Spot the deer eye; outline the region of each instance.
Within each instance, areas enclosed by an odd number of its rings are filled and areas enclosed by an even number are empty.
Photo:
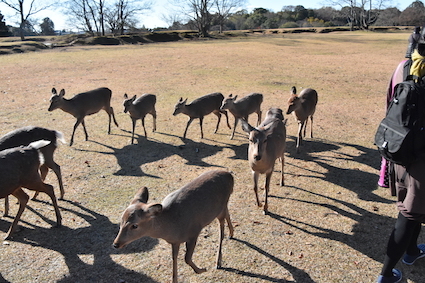
[[[138,225],[136,224],[132,224],[131,226],[131,230],[132,228],[133,230],[138,228]]]

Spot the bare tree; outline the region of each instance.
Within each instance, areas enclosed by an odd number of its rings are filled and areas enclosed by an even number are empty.
[[[179,9],[184,15],[188,19],[188,23],[189,22],[193,23],[195,27],[198,31],[201,37],[205,37],[209,36],[209,32],[212,22],[212,10],[215,4],[215,0],[187,0],[183,1],[175,0],[173,2]]]
[[[345,13],[346,17],[351,29],[354,29],[354,25],[361,29],[368,29],[371,24],[375,23],[379,15],[379,11],[381,11],[383,6],[389,0],[338,0],[340,1],[331,0],[330,3],[333,6],[340,6],[342,7],[341,11]]]
[[[151,9],[152,3],[148,1],[124,0],[116,0],[114,4],[107,9],[105,13],[106,20],[111,30],[115,34],[124,34],[125,29],[134,26],[137,21],[136,16]]]
[[[29,18],[33,15],[52,6],[52,4],[46,4],[42,6],[37,6],[35,2],[36,2],[36,0],[32,0],[25,2],[25,0],[0,0],[0,3],[4,3],[7,6],[12,9],[18,14],[19,14],[20,20],[20,36],[21,40],[25,40],[24,32],[24,28],[27,23],[29,22]]]
[[[220,27],[220,31],[218,32],[222,33],[223,31],[224,24],[225,22],[233,12],[239,8],[240,8],[245,5],[247,1],[245,0],[215,0],[216,13],[217,13],[218,20]]]

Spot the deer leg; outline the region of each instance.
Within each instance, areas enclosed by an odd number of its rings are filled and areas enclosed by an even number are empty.
[[[84,124],[84,118],[80,119],[82,118],[77,118],[77,120],[75,124],[74,125],[72,135],[71,134],[70,146],[72,146],[74,138],[74,136],[76,129],[80,123],[83,123],[84,130],[86,134],[86,141],[87,139],[87,135]]]
[[[284,165],[285,161],[284,154],[282,154],[281,159],[281,180],[280,185],[283,186],[284,186]]]
[[[222,257],[222,244],[224,237],[224,225],[226,220],[225,217],[221,216],[223,217],[218,218],[220,230],[219,237],[219,245],[217,254],[216,267],[218,269],[222,268],[221,267]]]
[[[192,260],[192,258],[197,241],[198,234],[196,237],[189,239],[186,243],[186,248],[185,261],[188,265],[192,267],[192,268],[197,274],[205,272],[207,270],[204,268],[198,268]]]
[[[305,121],[303,122],[299,122],[298,137],[296,147],[296,152],[299,153],[299,147],[302,143],[302,130],[305,123]]]
[[[224,110],[220,111],[220,112],[225,115],[226,119],[226,122],[229,129],[231,129],[231,127],[229,123],[228,114],[226,110]]]
[[[12,193],[19,201],[19,209],[11,226],[9,230],[6,235],[5,240],[11,239],[10,238],[12,234],[16,229],[17,224],[20,219],[22,214],[29,199],[29,196],[21,189],[23,188],[19,188]]]
[[[5,198],[4,209],[3,217],[4,215],[4,217],[8,216],[9,208],[9,199],[7,195]]]
[[[134,138],[135,127],[137,122],[137,119],[133,119],[132,117],[132,131],[131,144],[133,144]]]
[[[145,127],[145,117],[144,117],[140,120],[142,120],[142,126],[144,130],[145,138],[147,138],[147,133]]]
[[[203,139],[203,116],[202,116],[199,118],[200,122],[199,122],[201,134],[201,139]]]
[[[172,244],[172,250],[173,268],[173,277],[172,275],[173,281],[171,282],[175,283],[178,283],[178,279],[177,264],[177,260],[180,244]]]
[[[111,125],[112,119],[111,115],[112,116],[110,112],[110,109],[109,111],[105,110],[107,112],[108,116],[108,134],[110,134],[111,130]]]
[[[259,173],[254,171],[252,172],[253,176],[254,186],[254,190],[256,198],[257,206],[260,207],[261,207],[261,203],[260,203],[258,195],[258,183]]]
[[[229,238],[233,238],[234,230],[233,226],[231,222],[230,216],[227,205],[226,208],[226,213],[225,218],[228,226],[229,232]]]
[[[82,124],[85,135],[85,139],[87,142],[88,138],[88,134],[86,128],[84,118],[81,122],[81,124]]]
[[[184,133],[183,138],[186,138],[186,134],[189,126],[191,124],[194,119],[195,118],[192,118],[190,117],[187,123]],[[201,132],[202,134],[202,129]]]
[[[46,159],[45,164],[47,167],[51,168],[56,175],[58,180],[60,191],[60,195],[59,200],[63,200],[64,198],[64,191],[63,182],[62,178],[60,165],[59,165],[53,161],[53,159],[50,160],[50,158],[48,159]],[[42,177],[41,175],[43,182],[45,178],[44,176],[44,179],[42,174]],[[47,175],[47,172],[46,173]]]
[[[26,186],[28,189],[36,191],[44,192],[51,198],[53,206],[55,211],[56,217],[56,223],[57,221],[56,227],[60,227],[62,222],[62,218],[60,212],[54,192],[53,186],[50,185],[42,182],[41,177],[40,179],[36,180],[32,183],[31,184]]]
[[[270,183],[271,177],[274,169],[273,167],[269,173],[266,173],[265,188],[264,199],[265,197],[265,203],[263,208],[264,214],[267,214],[268,210],[268,198]]]
[[[218,118],[216,126],[214,133],[217,133],[219,126],[219,124],[221,120],[221,114],[218,110],[217,112],[213,112],[217,117]]]
[[[257,126],[260,125],[261,121],[262,112],[260,109],[257,113],[258,118],[257,116],[258,119],[257,120]]]
[[[234,126],[232,130],[232,132],[230,138],[232,140],[234,136],[235,132],[235,130],[237,126],[239,119],[236,117],[235,116]]]
[[[156,117],[157,119],[156,111],[155,111],[151,114],[153,118],[153,132],[157,131],[156,130]]]
[[[44,181],[47,175],[48,171],[48,167],[45,162],[45,164],[41,165],[39,169],[40,171],[41,179]],[[34,196],[33,195],[32,200],[35,200],[39,193],[38,191],[35,191]]]
[[[311,129],[310,127],[311,133],[311,138],[313,138],[313,116],[314,115],[310,116],[311,124],[310,122],[311,125]]]
[[[112,116],[114,123],[118,128],[119,126],[115,118],[113,107],[110,107],[110,112]]]

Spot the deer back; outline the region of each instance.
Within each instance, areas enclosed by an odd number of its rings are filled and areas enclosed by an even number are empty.
[[[132,98],[128,98],[125,94],[125,99],[123,103],[124,109],[124,113],[125,113],[129,112],[131,117],[139,119],[145,117],[148,113],[152,114],[155,112],[156,96],[152,94],[144,94],[137,98],[134,95]]]
[[[66,112],[71,114],[75,117],[82,117],[88,115],[94,114],[98,112],[102,109],[107,109],[110,107],[110,103],[112,92],[109,88],[103,87],[97,89],[77,94],[73,97],[69,99],[64,99],[65,91],[63,88],[58,95],[54,87],[52,90],[53,95],[50,99],[51,104],[48,110],[52,111],[59,108]]]
[[[252,93],[236,101],[237,95],[233,97],[231,93],[225,100],[224,99],[222,104],[221,109],[228,109],[234,116],[238,118],[247,117],[249,114],[260,111],[261,105],[263,101],[263,95],[259,93]]]
[[[216,93],[211,93],[200,97],[194,100],[190,104],[186,104],[187,98],[185,101],[181,98],[179,102],[175,105],[175,109],[173,115],[176,115],[180,113],[183,113],[187,115],[192,118],[199,118],[209,114],[214,111],[219,111],[224,97],[220,92],[214,92]]]
[[[38,171],[39,169],[42,157],[38,149],[47,145],[51,142],[47,141],[37,141],[29,145],[10,148],[0,151],[0,198],[6,197],[20,187],[24,187],[31,186],[35,179],[41,179]]]
[[[123,215],[120,230],[114,242],[114,246],[118,247],[122,247],[134,240],[144,236],[148,236],[156,238],[161,238],[170,243],[180,243],[185,242],[194,237],[197,237],[201,230],[218,216],[223,214],[226,210],[228,201],[233,190],[233,185],[234,181],[232,176],[228,171],[209,171],[196,178],[183,187],[171,193],[165,197],[161,204],[157,203],[147,204],[148,198],[148,193],[146,188],[141,189],[135,196],[131,204],[125,211]]]

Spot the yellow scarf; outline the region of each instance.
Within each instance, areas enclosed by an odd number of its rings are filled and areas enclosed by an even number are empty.
[[[421,77],[425,75],[425,57],[420,55],[417,50],[415,50],[412,55],[412,59],[413,61],[412,65],[410,69],[410,74],[416,76]]]

